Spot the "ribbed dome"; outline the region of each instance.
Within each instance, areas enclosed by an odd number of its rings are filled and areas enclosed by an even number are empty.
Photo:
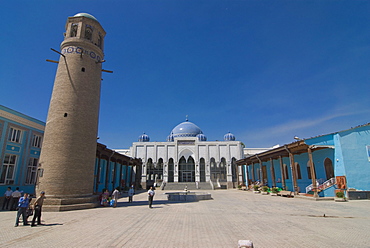
[[[181,123],[174,128],[171,133],[172,134],[174,138],[179,137],[195,137],[199,134],[201,134],[203,133],[199,127],[193,123],[188,121],[186,121]]]
[[[207,139],[205,135],[201,133],[202,134],[199,134],[195,137],[197,137],[199,141],[207,141]]]
[[[235,137],[232,133],[228,132],[228,133],[224,135],[224,141],[235,141],[236,138]]]
[[[141,142],[149,142],[150,140],[149,136],[144,133],[141,135],[140,134],[138,141]]]

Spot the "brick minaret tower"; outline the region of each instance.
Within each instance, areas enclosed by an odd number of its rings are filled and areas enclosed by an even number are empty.
[[[106,33],[95,17],[84,12],[68,18],[64,40],[61,44],[61,55],[59,61],[49,108],[40,160],[40,170],[37,187],[37,192],[46,191],[46,198],[43,209],[47,211],[59,211],[94,207],[97,203],[96,197],[93,196],[94,174],[97,141],[98,121],[100,102],[101,74],[102,70],[104,37]]]

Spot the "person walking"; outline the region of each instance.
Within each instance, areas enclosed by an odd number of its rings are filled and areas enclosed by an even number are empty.
[[[41,217],[42,207],[45,197],[45,192],[41,190],[40,195],[36,200],[33,205],[34,213],[34,215],[32,220],[31,227],[37,226],[36,225],[35,223],[37,218],[37,225],[42,225],[41,221]]]
[[[153,199],[155,194],[155,192],[153,188],[154,187],[150,187],[149,191],[148,189],[148,194],[149,208],[152,208]]]
[[[16,220],[15,226],[16,228],[19,224],[19,219],[22,214],[23,224],[24,225],[29,225],[27,222],[27,218],[28,218],[27,214],[27,210],[29,206],[29,194],[25,192],[23,197],[20,197],[18,204],[18,208]]]
[[[17,187],[15,191],[12,194],[12,201],[11,205],[10,210],[16,210],[19,200],[19,199],[22,195],[20,191],[19,192],[19,187]]]
[[[114,201],[113,204],[114,209],[117,205],[117,203],[119,196],[119,192],[118,187],[116,188],[115,189],[112,194],[112,200]]]
[[[4,209],[5,205],[7,210],[8,210],[9,204],[11,201],[13,190],[12,192],[11,187],[8,187],[4,194],[4,198],[5,196],[2,208],[3,211]]]
[[[135,193],[134,189],[134,185],[132,185],[129,190],[128,193],[129,201],[127,202],[132,203],[133,201],[133,196]]]

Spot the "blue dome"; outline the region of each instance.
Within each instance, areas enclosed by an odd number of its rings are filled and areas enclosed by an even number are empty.
[[[188,121],[186,121],[181,123],[174,128],[171,133],[172,134],[174,138],[179,137],[195,137],[199,134],[201,134],[203,133],[199,127],[193,123]]]
[[[79,13],[73,16],[76,17],[82,17],[80,16],[85,17],[92,19],[96,21],[98,21],[95,17],[90,14],[86,13]]]
[[[228,133],[224,135],[224,141],[235,141],[235,137],[232,133],[228,132]]]
[[[205,135],[201,133],[202,134],[199,134],[195,137],[197,137],[199,141],[207,141],[207,139]]]
[[[141,142],[149,142],[150,140],[149,136],[144,133],[140,136],[139,137],[138,141]]]

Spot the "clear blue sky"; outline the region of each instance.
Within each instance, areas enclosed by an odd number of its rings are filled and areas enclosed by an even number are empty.
[[[172,129],[189,115],[189,120],[200,127],[209,140],[222,140],[225,133],[231,132],[248,147],[268,147],[292,142],[295,135],[306,138],[346,129],[370,122],[370,1],[326,1],[234,0],[173,0],[49,1],[1,1],[0,43],[2,50],[0,58],[0,104],[46,122],[48,107],[57,65],[44,60],[49,59],[58,60],[58,55],[49,48],[59,49],[67,17],[82,12],[90,13],[97,18],[106,31],[104,69],[113,70],[113,74],[103,73],[99,129],[99,141],[111,148],[127,148],[145,131],[153,141],[165,141]]]

